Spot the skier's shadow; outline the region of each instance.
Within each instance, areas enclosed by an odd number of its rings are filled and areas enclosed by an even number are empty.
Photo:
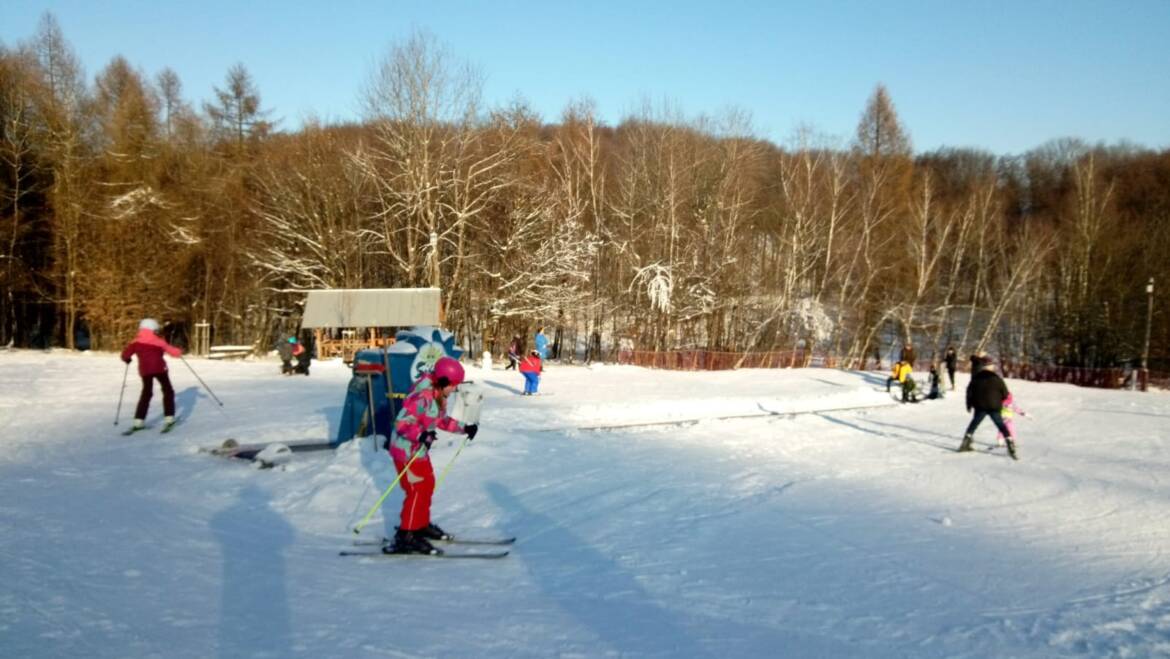
[[[200,397],[200,392],[198,387],[192,386],[184,389],[176,393],[176,413],[179,417],[186,418],[192,414]]]
[[[284,518],[271,509],[269,495],[254,485],[248,485],[241,492],[233,505],[217,514],[211,521],[211,528],[220,543],[223,563],[218,644],[218,657],[231,657],[263,655],[281,657],[292,656],[291,622],[286,588],[285,549],[295,541],[295,531]]]
[[[517,558],[523,558],[533,578],[549,599],[588,628],[611,649],[623,656],[712,656],[702,651],[698,639],[690,637],[685,622],[676,621],[671,613],[655,604],[654,599],[626,570],[555,520],[532,510],[499,483],[487,483],[487,489],[494,502],[523,525],[517,529],[524,539],[523,552],[517,552]],[[588,571],[588,577],[582,577],[582,571]]]
[[[523,389],[518,387],[513,387],[497,382],[487,380],[483,380],[482,383],[486,385],[518,395],[523,393]]]
[[[866,419],[866,423],[878,426],[892,428],[908,432],[894,434],[877,430],[869,429],[857,424],[848,422],[828,414],[821,414],[820,416],[830,422],[880,437],[917,443],[951,452],[956,447],[952,444],[946,444],[914,438],[914,434],[928,434],[947,439],[951,437],[939,433],[901,425],[880,422],[870,419]]]

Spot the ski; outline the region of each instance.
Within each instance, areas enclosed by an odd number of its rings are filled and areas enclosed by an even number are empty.
[[[430,542],[440,542],[453,545],[481,545],[494,546],[511,545],[516,541],[516,537],[494,539],[482,538],[456,538],[440,540],[430,539]],[[352,543],[356,546],[383,546],[392,542],[392,539],[386,538],[366,540],[356,540]]]
[[[169,424],[165,423],[160,431],[160,434],[165,434],[169,432],[182,421],[182,417],[176,417],[174,421]]]
[[[340,551],[339,556],[349,556],[379,558],[377,557],[394,558],[450,559],[498,559],[509,555],[509,551],[489,552],[446,552],[435,554],[407,553],[384,553],[380,551]]]
[[[150,426],[143,426],[141,427],[132,427],[121,433],[124,436],[129,436],[137,432],[149,429],[152,427]]]

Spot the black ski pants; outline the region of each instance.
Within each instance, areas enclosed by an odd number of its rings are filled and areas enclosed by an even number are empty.
[[[152,396],[153,381],[157,379],[162,388],[164,411],[165,416],[175,416],[175,392],[170,382],[168,372],[158,374],[142,376],[142,389],[135,413],[135,419],[145,420]]]
[[[1000,410],[990,411],[975,409],[972,419],[966,430],[966,435],[972,435],[985,417],[990,417],[992,421],[1005,438],[1013,438],[1011,433],[1004,422]]]

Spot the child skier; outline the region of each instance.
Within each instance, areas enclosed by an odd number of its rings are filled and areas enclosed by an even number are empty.
[[[522,350],[521,341],[519,335],[515,335],[510,342],[507,355],[508,363],[503,370],[515,370],[520,362],[521,360],[520,354]]]
[[[891,377],[887,379],[887,391],[889,391],[892,383],[896,381],[900,383],[902,391],[901,402],[917,402],[917,399],[913,395],[916,388],[916,383],[912,376],[912,367],[910,362],[906,361],[899,361],[894,366]]]
[[[903,362],[899,360],[893,364],[891,371],[891,375],[888,377],[886,382],[887,392],[890,392],[892,383],[899,382],[899,374],[903,365]]]
[[[1008,436],[1018,441],[1018,436],[1014,424],[1013,418],[1016,413],[1022,416],[1028,416],[1024,410],[1015,404],[1013,395],[1009,392],[1004,399],[1001,414],[1004,424],[1008,431]],[[996,436],[997,446],[1004,446],[1004,434],[1001,430]]]
[[[1009,454],[1013,460],[1018,460],[1015,443],[1012,432],[1005,424],[1001,414],[1005,401],[1010,394],[1003,380],[995,371],[995,367],[989,358],[982,354],[972,356],[973,374],[967,389],[966,402],[967,412],[974,412],[958,451],[965,452],[972,450],[973,434],[985,417],[989,417],[1004,436]]]
[[[127,345],[121,354],[122,360],[128,365],[135,354],[138,358],[138,370],[143,384],[130,433],[145,428],[145,421],[152,395],[153,383],[156,379],[162,388],[164,411],[164,430],[175,424],[175,397],[174,390],[170,382],[164,352],[178,358],[183,353],[180,349],[169,344],[156,333],[161,329],[157,321],[148,317],[140,322],[138,332],[134,340]]]
[[[519,370],[525,379],[525,387],[523,395],[533,395],[537,394],[542,370],[542,363],[541,358],[537,350],[532,350],[528,357],[525,358],[520,365]]]
[[[938,371],[938,365],[932,362],[929,373],[929,377],[930,389],[927,398],[931,400],[940,399],[944,396],[941,386],[941,377]]]
[[[289,339],[292,344],[292,355],[296,358],[297,362],[292,372],[309,376],[310,358],[310,353],[307,348],[293,337]]]
[[[436,429],[467,434],[469,440],[474,438],[478,429],[476,424],[462,424],[446,414],[446,399],[464,379],[464,369],[458,361],[449,357],[442,357],[436,361],[432,371],[424,374],[413,386],[395,420],[388,448],[397,470],[402,476],[400,481],[405,493],[399,526],[392,543],[382,549],[386,553],[408,553],[437,554],[442,552],[431,545],[430,540],[444,540],[451,537],[430,521],[430,511],[435,482],[434,472],[429,457],[429,450],[436,437]]]

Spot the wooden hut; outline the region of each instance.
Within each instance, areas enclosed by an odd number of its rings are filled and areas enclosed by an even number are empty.
[[[424,325],[439,326],[441,322],[441,290],[437,288],[418,288],[414,289],[332,289],[308,291],[301,328],[313,329],[318,360],[341,357],[347,362],[351,362],[355,352],[360,349],[393,344],[396,328]]]

